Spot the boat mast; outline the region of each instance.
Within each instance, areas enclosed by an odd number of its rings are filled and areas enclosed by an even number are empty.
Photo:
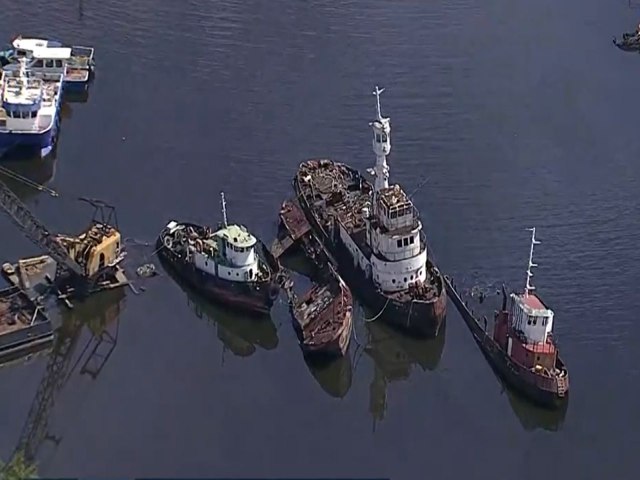
[[[530,280],[533,275],[531,271],[531,267],[536,267],[539,265],[532,263],[533,255],[534,245],[542,243],[535,239],[535,235],[536,227],[526,229],[532,232],[531,240],[530,253],[527,272],[527,277],[525,289],[525,296],[532,292],[536,288],[530,284]]]
[[[223,222],[225,229],[228,225],[227,219],[226,204],[225,199],[224,192],[220,192],[221,202],[222,214],[223,220]]]
[[[376,192],[389,186],[388,182],[389,178],[389,168],[385,157],[390,153],[390,118],[383,118],[381,114],[380,95],[385,89],[379,89],[377,85],[372,94],[376,96],[376,119],[368,125],[372,127],[374,135],[372,143],[373,149],[376,156],[376,163],[374,168],[368,170],[375,178],[375,190]]]

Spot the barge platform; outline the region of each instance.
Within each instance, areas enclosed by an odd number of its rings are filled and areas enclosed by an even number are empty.
[[[54,333],[52,323],[41,307],[31,300],[27,294],[16,285],[0,290],[0,363],[6,363],[31,353],[45,349],[53,343]]]

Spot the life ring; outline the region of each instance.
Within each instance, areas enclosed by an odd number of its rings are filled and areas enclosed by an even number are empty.
[[[167,249],[171,249],[172,247],[172,238],[168,236],[165,236],[163,241],[164,245]]]

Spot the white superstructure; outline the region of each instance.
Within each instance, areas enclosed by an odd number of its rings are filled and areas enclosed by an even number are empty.
[[[373,93],[376,97],[377,117],[370,125],[373,132],[372,146],[376,159],[375,167],[367,171],[375,177],[375,186],[372,201],[372,211],[364,211],[366,226],[366,243],[370,246],[371,253],[367,259],[342,227],[340,233],[343,241],[354,256],[354,259],[380,289],[389,292],[397,292],[407,289],[410,285],[422,282],[426,279],[427,247],[422,234],[422,226],[418,213],[411,200],[400,186],[396,184],[389,186],[389,169],[386,158],[391,149],[390,136],[391,131],[390,119],[382,116],[380,106],[380,94],[384,91],[377,87]]]
[[[17,133],[41,133],[46,132],[52,128],[57,119],[59,99],[62,79],[60,74],[55,82],[45,82],[42,78],[31,75],[26,66],[26,59],[19,60],[19,69],[15,72],[0,72],[1,83],[0,90],[0,96],[2,100],[0,107],[0,132]]]

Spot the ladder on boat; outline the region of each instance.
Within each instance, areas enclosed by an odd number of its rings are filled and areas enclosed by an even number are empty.
[[[567,391],[567,380],[566,375],[562,375],[562,376],[557,377],[557,392],[560,397],[564,397]]]

